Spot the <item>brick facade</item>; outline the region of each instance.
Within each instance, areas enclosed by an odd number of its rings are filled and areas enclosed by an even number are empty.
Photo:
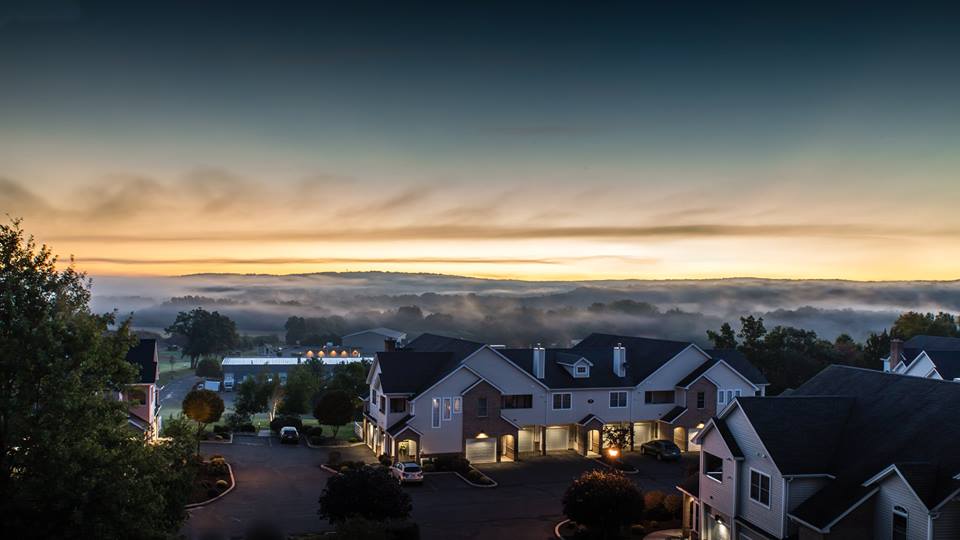
[[[694,428],[701,423],[706,423],[709,419],[717,414],[717,387],[705,377],[701,377],[686,390],[686,401],[687,411],[678,419],[677,424],[689,428]],[[704,391],[704,409],[697,409],[697,394]]]
[[[463,395],[462,427],[464,440],[475,438],[478,434],[483,433],[490,437],[497,437],[498,461],[503,450],[503,443],[502,436],[510,434],[513,438],[513,455],[508,457],[517,460],[517,450],[518,428],[501,417],[501,392],[485,381],[481,381]],[[479,416],[480,398],[486,398],[486,416]]]

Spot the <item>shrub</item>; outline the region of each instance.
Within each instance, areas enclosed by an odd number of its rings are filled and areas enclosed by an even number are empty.
[[[392,519],[407,519],[412,509],[411,498],[394,479],[386,468],[362,467],[354,470],[349,470],[340,475],[331,476],[328,480],[325,488],[319,499],[320,509],[318,514],[321,519],[327,519],[332,524],[336,525],[354,517],[360,517],[377,521]]]
[[[465,457],[458,455],[442,455],[434,458],[433,463],[437,471],[448,471],[459,472],[466,475],[470,469],[469,461]]]
[[[568,487],[562,499],[563,511],[568,518],[588,529],[593,533],[613,538],[621,527],[633,524],[642,517],[644,498],[633,482],[617,471],[590,471],[585,473]]]
[[[217,497],[215,496],[219,495],[219,491],[216,488],[212,488],[207,490],[207,496],[210,498]]]
[[[213,431],[215,434],[226,435],[231,432],[231,427],[224,425],[213,425]]]
[[[662,505],[664,501],[665,495],[662,491],[648,491],[643,494],[644,507],[649,511]]]
[[[215,455],[210,456],[209,460],[212,461],[225,461],[225,459],[223,455],[217,454],[213,454]]]
[[[229,474],[229,469],[225,461],[221,460],[217,461],[211,461],[205,464],[205,469],[208,474],[216,476],[225,476]]]
[[[243,431],[242,428],[249,424],[252,426],[250,416],[232,413],[226,416],[225,421],[226,425],[233,431]]]
[[[387,454],[383,454],[379,456],[378,460],[380,464],[386,467],[387,467],[391,466],[393,462],[392,457]]]
[[[198,363],[196,369],[196,375],[200,377],[211,378],[220,378],[222,375],[221,365],[219,360],[211,358],[205,358]]]
[[[335,466],[340,463],[342,456],[341,452],[337,451],[331,451],[328,456],[327,464]]]
[[[672,517],[677,518],[681,516],[682,502],[682,498],[676,494],[670,494],[665,497],[663,503],[665,509],[669,512]]]
[[[270,423],[270,430],[277,434],[283,427],[292,426],[297,428],[298,432],[303,430],[302,420],[298,417],[294,416],[276,416]]]
[[[215,486],[214,485],[211,481],[207,480],[203,480],[202,482],[201,480],[201,486],[202,488],[207,490],[211,489]]]

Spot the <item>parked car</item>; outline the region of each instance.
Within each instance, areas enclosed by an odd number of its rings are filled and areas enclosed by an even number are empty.
[[[653,455],[659,460],[679,460],[681,456],[681,452],[678,446],[670,440],[653,440],[642,444],[640,450],[642,455]]]
[[[390,468],[392,475],[397,479],[400,484],[409,483],[423,483],[423,472],[419,464],[412,462],[399,462]]]
[[[292,426],[286,426],[281,428],[279,436],[281,443],[289,443],[298,444],[300,437],[298,430]]]

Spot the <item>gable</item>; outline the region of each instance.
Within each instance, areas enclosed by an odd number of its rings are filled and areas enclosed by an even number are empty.
[[[722,361],[718,361],[705,372],[704,376],[714,383],[718,388],[729,389],[743,388],[756,389],[756,386],[745,377],[737,371],[733,369],[726,362]]]
[[[506,394],[542,393],[545,389],[544,385],[529,373],[516,365],[505,357],[489,347],[484,347],[465,359],[464,364]]]
[[[665,389],[673,389],[678,381],[703,364],[710,356],[694,345],[690,345],[674,356],[644,379],[638,384],[650,388]]]

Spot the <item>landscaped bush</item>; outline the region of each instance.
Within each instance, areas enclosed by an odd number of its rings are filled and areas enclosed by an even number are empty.
[[[221,479],[216,482],[216,487],[220,492],[224,491],[228,488],[229,484],[226,480]]]
[[[270,423],[270,430],[277,434],[283,427],[292,426],[297,428],[298,432],[303,431],[303,424],[301,418],[294,416],[276,416]]]
[[[562,498],[563,512],[569,519],[587,528],[593,535],[608,538],[616,537],[621,527],[629,526],[637,522],[642,515],[645,500],[634,483],[619,472],[613,471],[591,471],[585,473],[570,485]]]
[[[341,452],[337,451],[331,451],[328,456],[327,464],[333,466],[339,465],[341,460],[342,456]]]
[[[470,469],[469,461],[465,457],[458,455],[442,455],[434,458],[433,463],[436,471],[444,471],[459,472],[462,474],[467,474]]]
[[[378,460],[380,464],[386,467],[392,466],[393,462],[393,461],[392,457],[387,454],[383,454],[379,456]]]
[[[682,496],[675,494],[670,494],[665,497],[663,503],[664,507],[673,518],[680,518],[682,515]]]
[[[244,428],[248,425],[251,427],[250,431],[254,431],[250,416],[231,413],[225,417],[225,422],[231,431],[237,432],[246,430]]]
[[[643,494],[644,506],[647,510],[652,509],[662,505],[665,497],[665,494],[661,491],[648,491]]]
[[[217,476],[225,476],[229,474],[229,469],[225,461],[221,460],[207,462],[204,466],[207,474]]]

